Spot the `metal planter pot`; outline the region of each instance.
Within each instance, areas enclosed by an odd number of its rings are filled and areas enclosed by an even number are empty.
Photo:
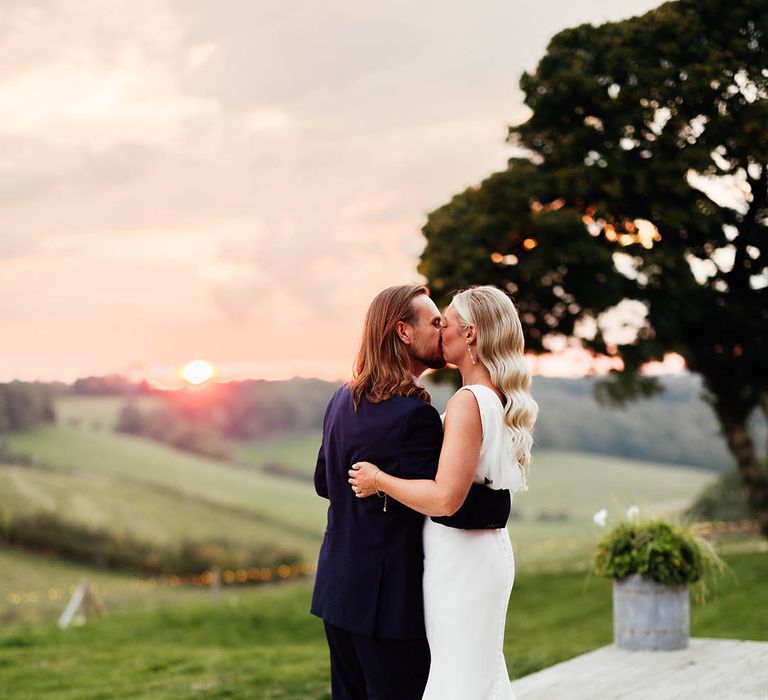
[[[629,650],[673,650],[687,648],[689,638],[689,598],[687,585],[675,586],[665,586],[635,574],[621,580],[613,580],[613,605],[614,641],[617,646]]]

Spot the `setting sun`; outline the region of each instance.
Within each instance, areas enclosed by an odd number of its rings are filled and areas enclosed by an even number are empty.
[[[210,364],[202,360],[193,360],[186,364],[182,369],[181,374],[185,381],[194,385],[199,385],[210,379],[215,373],[215,368]]]

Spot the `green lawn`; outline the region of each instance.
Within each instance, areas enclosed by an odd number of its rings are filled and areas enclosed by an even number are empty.
[[[32,626],[6,625],[0,631],[0,687],[3,696],[17,700],[80,700],[144,698],[175,700],[186,698],[276,698],[303,700],[329,698],[327,656],[321,623],[307,613],[311,587],[309,582],[226,592],[219,601],[212,601],[208,593],[198,592],[173,606],[113,611],[107,618],[61,632],[50,623]],[[505,651],[511,677],[517,677],[611,642],[610,583],[575,572],[548,574],[519,571],[511,598],[505,640]],[[708,603],[692,607],[692,636],[768,640],[768,627],[763,623],[768,612],[768,555],[762,552],[727,556],[730,572],[716,583]]]
[[[47,700],[222,698],[329,699],[327,655],[321,624],[307,613],[311,586],[307,581],[243,588],[225,588],[218,600],[210,590],[172,586],[164,580],[140,579],[0,547],[0,699]],[[231,463],[191,455],[136,437],[110,431],[123,400],[87,397],[59,401],[60,424],[2,437],[12,452],[33,456],[36,466],[0,465],[0,512],[26,513],[47,507],[66,518],[160,542],[216,538],[255,545],[265,543],[299,551],[313,562],[324,526],[326,502],[314,494],[311,481],[320,434],[286,435],[262,442],[235,444]],[[678,512],[715,476],[711,472],[584,454],[537,451],[529,479],[530,491],[515,498],[516,517],[508,525],[516,552],[518,575],[510,604],[505,646],[510,673],[514,678],[611,642],[610,584],[582,572],[600,530],[591,516],[604,506],[616,522],[630,505],[638,505],[643,513]],[[731,571],[714,585],[709,604],[692,608],[693,635],[768,640],[767,553],[736,552],[736,547],[755,548],[756,541],[742,538],[725,550]],[[61,632],[53,625],[75,584],[87,578],[110,611],[107,618]],[[269,465],[287,467],[286,478],[268,475]]]
[[[6,548],[0,548],[0,626],[37,624],[58,619],[77,584],[86,579],[109,610],[134,609],[155,609],[159,606],[186,601],[198,601],[211,597],[211,592],[188,586],[174,587],[163,583],[162,579],[139,578],[129,574],[109,571]]]
[[[250,544],[269,543],[314,558],[324,526],[326,503],[314,494],[310,478],[320,439],[319,434],[287,435],[256,443],[234,444],[235,464],[199,457],[142,438],[89,428],[93,421],[106,426],[118,412],[121,399],[88,397],[59,400],[62,424],[4,436],[11,450],[32,456],[44,469],[0,464],[0,508],[24,514],[44,507],[72,520],[166,543],[184,538],[218,538]],[[514,508],[520,516],[509,524],[520,562],[539,562],[584,559],[598,532],[591,519],[593,512],[607,506],[613,518],[620,518],[630,504],[638,504],[643,512],[680,511],[713,477],[711,472],[586,454],[538,451],[530,475],[530,492],[515,497]],[[290,475],[284,478],[263,472],[275,463],[288,468]]]

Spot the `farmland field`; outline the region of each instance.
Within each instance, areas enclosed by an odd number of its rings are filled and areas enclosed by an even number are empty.
[[[218,461],[185,453],[143,438],[89,428],[94,422],[106,426],[120,408],[113,398],[61,399],[58,410],[74,424],[49,426],[3,438],[13,452],[32,456],[36,466],[0,465],[0,508],[13,513],[29,513],[39,509],[49,509],[70,520],[160,542],[214,538],[249,544],[269,542],[313,560],[324,528],[326,502],[314,495],[311,480],[320,434],[287,435],[256,443],[235,444],[233,462]],[[598,534],[590,516],[597,510],[606,507],[612,519],[621,518],[629,505],[637,505],[645,512],[678,512],[715,476],[710,472],[587,454],[538,451],[529,478],[530,492],[516,496],[513,506],[515,515],[509,526],[519,561],[532,563],[582,559]],[[287,477],[264,472],[277,464],[290,471]]]
[[[57,421],[61,424],[91,430],[112,430],[117,424],[120,412],[126,402],[126,398],[117,396],[70,396],[56,399]],[[154,407],[162,404],[162,399],[155,396],[138,396],[131,399],[132,403],[142,410],[150,410]]]
[[[280,584],[224,587],[221,592],[175,583],[168,577],[149,578],[73,564],[37,554],[0,547],[0,696],[23,700],[86,700],[98,698],[329,698],[327,655],[321,624],[308,614],[311,581],[298,579]],[[110,431],[121,404],[111,399],[89,398],[61,401],[59,424],[3,437],[6,454],[29,456],[33,464],[0,464],[0,517],[47,509],[66,519],[161,543],[214,538],[251,545],[268,544],[299,552],[306,561],[314,561],[324,526],[326,502],[314,494],[311,479],[320,433],[283,435],[259,442],[234,444],[231,463],[194,456],[148,440]],[[537,451],[529,478],[530,492],[517,496],[509,526],[516,552],[517,573],[504,644],[512,677],[520,676],[610,641],[610,585],[585,573],[590,550],[600,530],[591,519],[596,510],[607,508],[610,521],[623,518],[628,505],[638,505],[643,513],[678,512],[715,476],[711,472],[588,454]],[[768,559],[761,541],[752,538],[725,549],[732,571],[714,585],[710,604],[692,609],[693,634],[763,639],[767,634],[753,611],[768,605],[763,584]],[[80,580],[87,580],[109,611],[107,617],[63,632],[52,626]],[[33,649],[39,673],[27,673],[25,663]]]
[[[315,541],[323,529],[325,506],[305,484],[266,475],[234,465],[184,453],[161,444],[130,435],[96,432],[60,426],[48,426],[31,431],[6,436],[6,441],[15,453],[30,455],[40,467],[4,466],[0,470],[3,487],[0,493],[0,505],[19,510],[48,507],[81,522],[112,527],[137,527],[155,531],[159,537],[189,532],[189,528],[205,531],[212,537],[225,535],[234,536],[244,527],[241,538],[249,538],[248,522],[265,527],[265,535]]]

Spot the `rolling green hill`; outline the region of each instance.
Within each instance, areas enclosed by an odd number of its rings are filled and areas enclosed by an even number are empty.
[[[0,464],[0,509],[21,514],[47,508],[69,520],[164,543],[187,539],[221,539],[244,544],[267,543],[301,553],[308,561],[314,560],[324,527],[326,502],[315,495],[310,481],[319,443],[319,434],[289,435],[257,443],[235,445],[236,464],[198,457],[140,438],[93,427],[111,425],[120,406],[111,398],[61,398],[59,412],[68,419],[58,424],[2,437],[11,452],[32,456],[35,466]],[[645,512],[679,511],[714,477],[711,472],[593,455],[537,451],[529,479],[530,491],[514,498],[515,515],[509,527],[521,562],[532,564],[584,558],[598,533],[591,514],[605,506],[613,518],[621,518],[629,505],[636,504]],[[276,464],[288,470],[288,477],[270,474]]]
[[[69,418],[66,423],[3,436],[3,441],[12,453],[31,456],[35,466],[0,464],[0,507],[13,513],[29,513],[43,508],[54,511],[66,519],[159,542],[219,538],[247,544],[266,542],[299,552],[308,559],[314,557],[325,522],[325,504],[305,484],[268,475],[232,464],[194,456],[142,438],[92,429],[93,424],[109,425],[119,409],[113,398],[78,398],[61,400],[61,413]]]
[[[113,433],[90,433],[81,430],[56,426],[5,436],[14,452],[30,455],[47,469],[29,469],[29,474],[38,471],[43,478],[27,477],[40,485],[47,479],[66,475],[70,480],[71,491],[77,492],[86,480],[108,479],[117,496],[127,485],[140,486],[151,492],[172,494],[177,501],[202,501],[235,510],[243,509],[277,523],[303,529],[320,527],[324,520],[324,508],[310,489],[287,480],[271,477],[227,463],[195,456],[141,438]],[[23,498],[23,479],[17,475],[16,493]],[[63,484],[57,484],[56,490],[63,488]]]
[[[70,563],[32,553],[0,548],[0,676],[0,682],[17,686],[20,698],[70,697],[76,699],[100,692],[99,676],[115,697],[142,697],[144,679],[151,679],[153,697],[211,696],[230,691],[237,697],[322,697],[327,687],[327,654],[319,623],[307,614],[309,584],[225,588],[218,603],[209,589],[172,585],[169,577],[140,577]],[[7,454],[32,456],[33,465],[0,464],[0,512],[29,513],[46,507],[64,518],[162,543],[215,538],[252,545],[266,543],[301,552],[307,561],[314,561],[325,523],[325,502],[314,494],[311,480],[320,434],[288,435],[262,442],[236,445],[237,464],[196,457],[150,441],[105,430],[120,408],[112,398],[64,400],[61,415],[70,418],[57,425],[3,436]],[[507,653],[515,676],[610,641],[610,592],[606,582],[586,578],[583,569],[599,530],[592,521],[593,512],[605,506],[617,520],[632,503],[647,511],[678,510],[715,476],[710,472],[578,453],[537,451],[529,479],[530,491],[517,497],[509,527],[516,551],[517,577],[508,626]],[[110,611],[108,619],[66,632],[68,662],[56,656],[61,633],[47,626],[60,614],[76,583],[87,578]],[[724,581],[724,600],[693,615],[699,633],[755,636],[747,614],[726,629],[716,611],[743,604],[754,594],[761,555],[750,555],[750,580]],[[70,694],[65,696],[54,679],[16,673],[16,663],[32,646],[38,658],[74,675]],[[222,624],[248,649],[245,656],[212,640],[223,639]],[[264,472],[277,463],[290,470],[283,478]],[[127,659],[136,657],[135,674],[125,674]],[[564,624],[573,631],[566,636],[552,634]],[[119,678],[109,673],[111,667],[120,668]],[[140,649],[127,640],[141,639]]]
[[[542,562],[583,557],[593,542],[598,530],[591,517],[603,507],[609,511],[609,521],[623,518],[629,506],[636,504],[644,515],[681,512],[717,476],[708,470],[653,463],[595,454],[545,450],[536,450],[529,477],[530,492],[516,495],[512,508],[517,517],[510,522],[509,528],[519,556],[533,562]],[[294,435],[259,443],[239,443],[233,449],[234,459],[255,469],[278,466],[287,474],[304,478],[310,483],[320,438],[318,434]]]
[[[238,463],[262,471],[280,472],[298,479],[311,482],[321,441],[321,431],[314,431],[306,434],[292,433],[254,442],[236,442],[231,445],[232,459]]]
[[[67,396],[58,398],[55,403],[57,420],[60,424],[72,427],[79,427],[90,430],[102,430],[111,431],[117,423],[119,414],[127,399],[123,396]],[[131,399],[136,406],[143,410],[149,410],[162,404],[162,398],[154,396],[139,396]]]

